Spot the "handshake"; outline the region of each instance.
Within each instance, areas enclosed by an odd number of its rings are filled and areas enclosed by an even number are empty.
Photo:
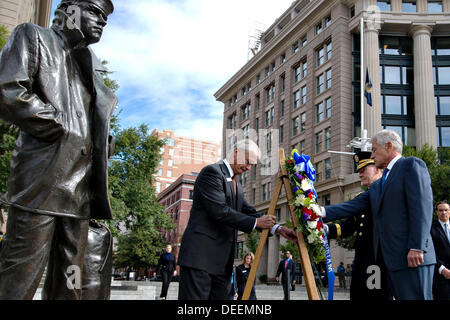
[[[275,226],[276,220],[274,216],[268,215],[264,215],[261,217],[257,218],[256,224],[256,228],[263,229],[271,229]],[[297,241],[297,235],[295,231],[285,227],[279,226],[274,230],[274,233],[278,234],[291,241],[294,243],[298,242]]]

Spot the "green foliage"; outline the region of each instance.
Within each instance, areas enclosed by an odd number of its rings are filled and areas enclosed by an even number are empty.
[[[116,144],[116,155],[111,159],[109,169],[109,189],[112,207],[115,216],[113,221],[108,222],[117,241],[117,250],[114,261],[115,267],[130,267],[135,269],[156,264],[160,253],[165,244],[161,231],[174,229],[174,225],[166,213],[164,207],[158,203],[153,185],[154,175],[160,159],[160,148],[165,144],[155,136],[150,136],[149,129],[145,124],[137,128],[130,128],[118,131],[115,136]]]
[[[109,88],[115,93],[119,88],[120,87],[117,81],[110,78],[109,75],[115,73],[111,71],[107,71],[106,74],[103,75],[105,85]],[[105,60],[102,60],[102,64],[106,67],[107,66],[109,62]]]
[[[0,51],[3,48],[6,43],[9,36],[9,32],[8,31],[4,25],[0,25]]]
[[[292,254],[294,262],[295,261],[299,261],[300,257],[298,248],[297,244],[292,243],[291,241],[287,241],[285,245],[280,244],[280,249],[281,257],[284,258],[284,252],[288,251]],[[284,226],[290,229],[293,229],[293,224],[291,220],[289,219],[287,219],[285,224]]]
[[[356,238],[357,233],[355,232],[353,235],[343,238],[342,237],[336,240],[336,241],[339,246],[344,248],[348,250],[354,250],[354,245]],[[339,220],[334,223],[341,223],[345,221],[346,220]]]
[[[253,231],[253,232],[247,235],[246,243],[246,246],[250,252],[255,253],[257,249],[259,240],[260,238],[260,233],[256,230]]]
[[[427,165],[430,175],[433,193],[434,204],[442,200],[449,199],[449,194],[448,181],[450,181],[450,148],[440,148],[436,151],[426,143],[419,151],[412,147],[405,147],[403,154],[404,157],[414,156],[423,160]]]

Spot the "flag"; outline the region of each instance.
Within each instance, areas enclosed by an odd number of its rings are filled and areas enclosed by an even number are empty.
[[[372,98],[371,94],[372,84],[369,77],[369,72],[367,67],[366,70],[366,75],[365,88],[365,92],[364,94],[367,100],[367,104],[370,106],[372,106]]]

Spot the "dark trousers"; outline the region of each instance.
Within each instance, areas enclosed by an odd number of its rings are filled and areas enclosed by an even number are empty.
[[[450,300],[450,279],[445,279],[444,276],[443,276],[439,274],[435,274],[434,276],[433,283],[433,289],[432,287],[433,293],[433,299],[436,300]]]
[[[409,268],[396,271],[388,271],[388,281],[391,292],[396,300],[432,300],[432,285],[434,269],[434,265],[427,265],[414,268]]]
[[[31,300],[38,287],[45,268],[48,263],[46,279],[42,295],[43,299],[81,299],[81,280],[88,233],[88,220],[81,220],[49,216],[27,212],[10,206],[8,217],[7,231],[3,241],[3,247],[0,257],[0,300]],[[79,279],[73,276],[77,274],[79,270]]]
[[[180,272],[179,293],[178,300],[229,300],[230,297],[231,283],[230,279],[231,275],[212,275],[205,271],[182,266],[181,265]]]
[[[338,274],[339,282],[339,284],[340,288],[344,288],[345,289],[346,287],[345,274]]]
[[[173,273],[173,271],[163,270],[161,271],[162,281],[162,285],[160,297],[162,298],[166,298],[169,286],[172,279]]]

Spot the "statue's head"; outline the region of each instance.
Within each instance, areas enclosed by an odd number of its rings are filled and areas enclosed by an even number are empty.
[[[79,34],[87,46],[100,41],[103,32],[103,28],[106,26],[108,16],[115,10],[111,0],[62,0],[58,6],[55,15],[55,19],[53,23],[57,25],[70,34]]]

